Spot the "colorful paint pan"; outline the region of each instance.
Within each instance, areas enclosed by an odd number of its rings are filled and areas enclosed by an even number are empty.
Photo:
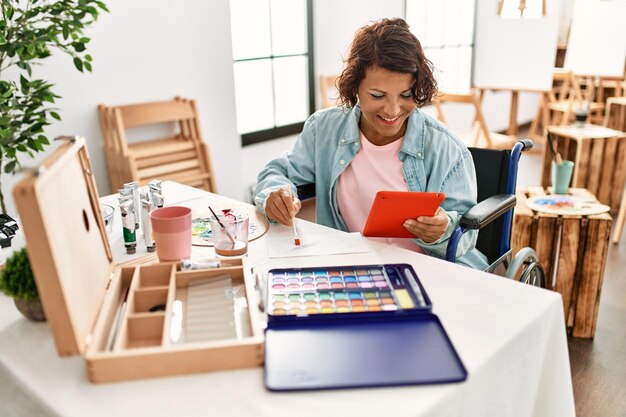
[[[396,312],[413,309],[430,308],[430,303],[424,298],[421,285],[417,284],[417,277],[409,265],[375,265],[373,266],[358,266],[271,270],[268,277],[268,306],[270,315],[288,315],[305,316],[317,314],[383,312]]]

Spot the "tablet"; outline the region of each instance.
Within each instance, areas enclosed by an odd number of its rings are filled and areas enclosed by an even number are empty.
[[[379,237],[412,238],[415,236],[405,229],[403,225],[407,219],[414,219],[420,216],[434,216],[438,208],[445,198],[445,193],[428,192],[387,191],[379,191],[376,195],[368,216],[362,235],[369,237]]]

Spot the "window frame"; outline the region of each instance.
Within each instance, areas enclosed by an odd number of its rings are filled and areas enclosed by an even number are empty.
[[[314,44],[313,21],[313,0],[306,0],[307,22],[307,54],[301,54],[270,55],[257,58],[250,58],[233,61],[233,65],[237,62],[272,59],[294,56],[306,56],[308,59],[308,90],[309,88],[308,100],[309,112],[307,117],[314,113],[315,109],[315,90],[314,73],[315,69],[314,60]],[[301,122],[280,126],[274,126],[273,128],[257,131],[240,134],[242,147],[260,143],[292,135],[301,133],[306,119]],[[272,90],[274,93],[274,86]]]
[[[425,54],[426,54],[428,50],[436,50],[443,51],[447,49],[455,49],[457,50],[465,47],[471,49],[469,68],[469,85],[467,86],[470,91],[473,87],[473,79],[475,55],[476,27],[478,0],[469,0],[474,3],[473,7],[472,26],[472,33],[471,42],[467,44],[466,43],[448,44],[444,42],[442,44],[425,46],[422,42],[422,47]],[[407,14],[408,4],[410,0],[404,0],[404,18],[408,20]],[[406,21],[410,24],[413,22]],[[419,39],[421,43],[423,39]],[[453,93],[456,91],[451,91],[449,92]]]

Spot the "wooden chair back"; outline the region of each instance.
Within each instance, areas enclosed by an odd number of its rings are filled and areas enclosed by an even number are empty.
[[[481,104],[478,96],[474,91],[466,94],[453,94],[442,92],[435,99],[433,103],[436,111],[436,118],[447,126],[448,124],[443,111],[443,105],[447,103],[454,103],[466,105],[473,110],[474,117],[472,127],[461,131],[455,132],[464,143],[468,146],[481,148],[500,149],[510,149],[516,141],[517,137],[491,132],[488,128],[486,120],[481,109]]]
[[[124,182],[138,181],[142,185],[155,179],[172,180],[209,191],[216,192],[215,180],[209,156],[208,147],[202,138],[195,101],[179,97],[173,100],[117,106],[98,105],[101,130],[105,145],[110,184],[113,190],[123,187]],[[129,142],[127,135],[130,129],[165,124],[168,128],[167,136],[136,142]]]
[[[608,98],[607,103],[606,111],[603,123],[606,127],[624,132],[626,132],[626,96],[622,97],[614,97]]]

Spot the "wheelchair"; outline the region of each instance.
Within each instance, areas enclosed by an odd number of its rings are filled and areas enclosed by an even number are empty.
[[[489,265],[484,271],[517,280],[526,284],[546,288],[545,272],[534,250],[529,247],[523,248],[514,257],[510,246],[513,217],[513,209],[516,204],[515,192],[517,179],[518,165],[521,153],[532,148],[533,144],[531,140],[525,139],[517,142],[511,150],[497,150],[478,148],[469,148],[475,164],[478,192],[478,204],[469,209],[462,217],[459,225],[452,235],[447,246],[446,261],[455,262],[457,249],[461,236],[469,230],[479,230],[476,247],[487,257]]]

